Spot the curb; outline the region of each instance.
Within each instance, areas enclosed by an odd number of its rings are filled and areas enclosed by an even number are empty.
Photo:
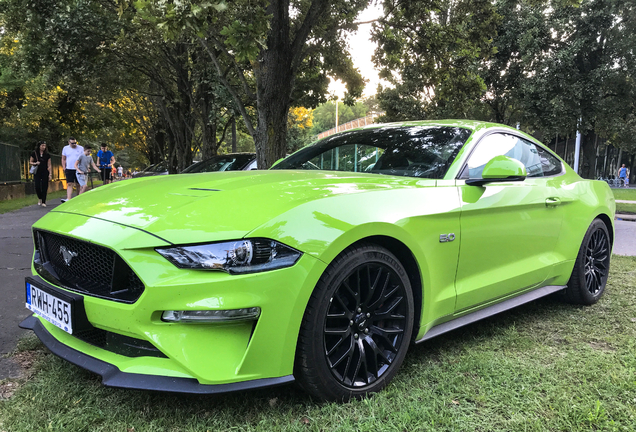
[[[632,214],[617,214],[619,213],[615,214],[615,220],[623,220],[636,221],[636,215]]]

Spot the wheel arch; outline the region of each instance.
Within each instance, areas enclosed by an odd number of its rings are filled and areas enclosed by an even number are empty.
[[[372,243],[385,248],[391,252],[405,268],[408,277],[411,284],[414,303],[414,307],[413,338],[417,335],[421,322],[421,318],[423,302],[423,291],[421,271],[416,259],[409,247],[399,240],[389,236],[381,235],[376,235],[359,239],[355,242],[347,247],[347,249],[362,243]]]
[[[612,222],[612,221],[608,215],[604,213],[600,213],[602,214],[597,215],[595,219],[600,219],[605,225],[607,229],[610,236],[610,241],[613,247],[614,241],[614,235],[615,237],[614,228]]]

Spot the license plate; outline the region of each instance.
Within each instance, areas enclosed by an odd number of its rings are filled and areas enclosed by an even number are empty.
[[[72,334],[72,319],[71,304],[54,296],[54,295],[42,290],[26,281],[26,307],[52,324],[65,331]]]

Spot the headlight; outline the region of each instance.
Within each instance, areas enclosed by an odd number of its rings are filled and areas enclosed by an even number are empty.
[[[289,267],[295,264],[302,254],[298,251],[276,241],[265,239],[249,239],[200,245],[171,247],[165,248],[156,248],[157,252],[166,258],[179,268],[190,269],[213,270],[225,271],[231,274],[241,274],[252,273]]]

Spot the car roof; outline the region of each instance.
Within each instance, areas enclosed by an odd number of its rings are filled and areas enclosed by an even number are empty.
[[[474,131],[492,127],[498,127],[513,130],[517,130],[506,125],[495,123],[475,120],[455,119],[447,119],[445,120],[426,120],[404,121],[385,123],[376,123],[349,130],[347,131],[357,130],[380,129],[391,129],[396,128],[424,126],[429,127],[460,127]]]

